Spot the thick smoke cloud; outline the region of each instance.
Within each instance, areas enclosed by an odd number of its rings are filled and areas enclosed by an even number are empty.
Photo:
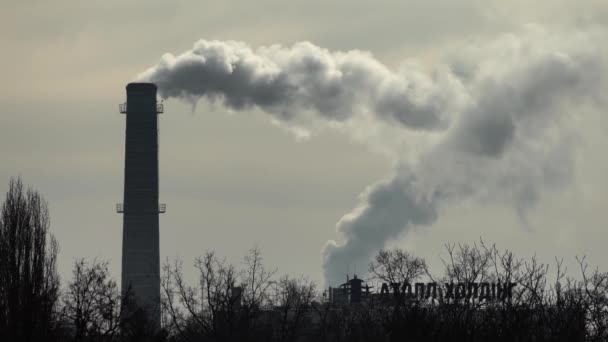
[[[537,26],[530,26],[517,33],[504,35],[493,41],[464,47],[431,70],[408,64],[393,72],[368,53],[359,51],[331,52],[308,43],[298,43],[291,47],[273,46],[255,50],[240,42],[198,41],[193,49],[179,56],[164,55],[160,63],[140,75],[139,80],[156,82],[163,97],[220,101],[232,109],[260,108],[287,126],[322,120],[360,139],[366,140],[365,129],[380,133],[381,138],[368,139],[370,144],[407,137],[404,145],[386,141],[395,160],[394,174],[362,192],[359,205],[338,222],[339,241],[328,241],[323,251],[323,263],[326,280],[331,285],[339,284],[349,266],[365,269],[370,257],[390,240],[400,237],[414,227],[431,225],[437,220],[443,206],[462,200],[497,201],[513,207],[525,223],[526,214],[548,189],[558,189],[573,178],[576,123],[584,112],[603,109],[602,96],[607,91],[603,79],[606,75],[606,54],[602,47],[606,37],[602,29],[551,33]]]
[[[158,84],[162,97],[179,97],[193,99],[204,97],[212,101],[221,101],[228,107],[238,110],[254,106],[259,107],[281,121],[290,121],[308,111],[327,120],[340,122],[357,115],[368,113],[387,121],[397,122],[411,129],[433,130],[445,126],[453,88],[450,84],[450,73],[429,75],[414,69],[405,69],[398,73],[394,73],[368,53],[360,51],[332,52],[307,42],[297,43],[289,48],[275,45],[254,50],[242,42],[202,41],[196,43],[193,49],[176,57],[170,54],[165,54],[158,65],[138,77]]]
[[[323,252],[325,277],[333,285],[342,282],[346,262],[361,269],[368,263],[370,257],[387,242],[417,226],[433,224],[441,207],[461,200],[498,201],[513,207],[525,226],[527,213],[548,189],[558,189],[573,178],[573,141],[576,134],[576,122],[584,111],[603,108],[600,99],[606,88],[601,79],[606,75],[606,53],[596,48],[601,33],[577,33],[559,36],[550,34],[537,27],[531,27],[517,35],[507,35],[487,45],[471,48],[449,66],[464,84],[466,102],[459,111],[454,110],[451,126],[441,134],[438,142],[420,154],[416,161],[407,167],[398,167],[392,178],[371,187],[362,196],[360,206],[340,220],[337,227],[343,238],[343,243],[329,241]]]

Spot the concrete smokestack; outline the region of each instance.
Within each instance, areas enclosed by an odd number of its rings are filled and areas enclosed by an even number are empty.
[[[123,214],[122,277],[122,289],[123,297],[129,290],[138,305],[148,311],[150,319],[159,327],[160,323],[160,275],[159,252],[159,213],[164,212],[164,206],[159,204],[158,131],[157,114],[162,112],[162,104],[157,104],[156,98],[157,88],[153,83],[131,83],[126,86],[127,102],[119,107],[121,112],[127,114],[125,152],[124,203],[117,205],[117,211]]]

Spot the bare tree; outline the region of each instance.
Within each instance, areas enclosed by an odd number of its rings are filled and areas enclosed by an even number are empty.
[[[248,310],[253,311],[258,309],[269,300],[269,290],[272,283],[272,279],[278,269],[268,269],[264,266],[261,252],[258,247],[253,247],[244,258],[243,264],[243,268],[240,275],[240,280],[242,281],[243,291],[243,306]]]
[[[167,261],[163,267],[163,275],[161,281],[163,309],[165,324],[172,334],[177,336],[183,340],[194,340],[203,336],[212,337],[220,340],[226,338],[226,334],[233,333],[232,329],[236,321],[236,312],[239,308],[240,297],[234,296],[236,277],[236,272],[233,266],[218,258],[214,252],[209,252],[195,260],[195,267],[199,273],[199,283],[195,286],[189,285],[184,278],[182,268],[182,262],[178,260],[171,264]]]
[[[312,303],[316,296],[316,285],[311,281],[305,278],[291,278],[287,276],[283,276],[278,280],[276,291],[276,302],[275,304],[280,315],[278,327],[276,335],[276,339],[282,342],[289,341],[293,341],[297,339],[302,329],[306,323],[307,314],[311,312]]]
[[[585,257],[577,258],[580,268],[581,277],[580,288],[586,299],[585,303],[586,313],[586,318],[588,323],[587,330],[587,337],[589,341],[604,341],[608,340],[608,272],[600,272],[597,268],[589,272]]]
[[[402,283],[406,282],[411,283],[425,273],[426,264],[424,259],[417,257],[402,249],[397,248],[390,250],[380,250],[369,266],[369,271],[374,279],[389,283]]]
[[[258,323],[262,321],[259,317],[264,305],[270,304],[272,278],[277,271],[265,268],[259,249],[253,248],[245,257],[240,271],[223,259],[218,258],[214,252],[209,252],[195,260],[195,267],[198,272],[198,284],[191,286],[183,278],[182,264],[179,260],[172,264],[167,261],[163,267],[163,275],[161,281],[165,325],[170,329],[172,334],[183,340],[195,340],[204,337],[225,341],[234,340],[254,340]]]
[[[79,259],[75,263],[73,271],[73,277],[63,297],[63,317],[74,330],[73,337],[74,341],[111,341],[116,338],[120,324],[121,303],[120,292],[115,281],[109,277],[108,262],[100,262],[96,260],[89,262],[83,259]]]
[[[461,288],[464,283],[466,295],[452,295],[449,300],[431,300],[427,298],[404,296],[398,300],[387,300],[381,295],[371,294],[358,304],[315,303],[315,285],[308,280],[282,277],[275,281],[275,271],[264,268],[259,249],[253,248],[238,269],[218,258],[211,252],[196,260],[195,266],[199,274],[199,281],[194,287],[185,283],[181,270],[181,263],[164,267],[163,285],[166,321],[172,328],[172,337],[176,341],[358,341],[446,340],[507,341],[606,341],[608,321],[608,275],[597,270],[590,272],[584,259],[580,259],[582,277],[568,278],[560,260],[556,260],[557,274],[554,282],[548,280],[549,265],[541,263],[536,257],[525,259],[516,257],[512,252],[500,250],[481,241],[473,244],[446,244],[447,256],[443,260],[444,269],[436,276],[432,275],[423,260],[401,250],[381,251],[369,268],[375,279],[392,283],[415,282],[426,275],[442,297],[440,289],[444,286],[447,298],[448,286]],[[502,299],[506,284],[517,283],[511,299]],[[478,295],[469,295],[480,283],[485,285]]]
[[[444,266],[444,281],[449,282],[457,282],[468,283],[489,281],[492,264],[492,257],[497,251],[495,246],[487,247],[481,240],[480,245],[475,244],[471,245],[467,244],[446,244],[445,247],[448,254],[448,259],[441,259]]]
[[[46,202],[39,193],[31,189],[25,190],[21,179],[10,179],[9,188],[2,206],[0,216],[0,341],[34,341],[51,339],[55,328],[54,313],[58,299],[59,287],[59,279],[56,268],[58,244],[49,231],[50,221]]]

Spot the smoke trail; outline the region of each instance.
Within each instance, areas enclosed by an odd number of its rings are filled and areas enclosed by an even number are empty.
[[[301,127],[316,121],[328,122],[360,139],[368,139],[371,144],[386,143],[395,159],[393,176],[367,188],[361,195],[361,204],[337,223],[341,242],[329,241],[323,251],[324,275],[330,284],[337,284],[348,264],[364,269],[370,256],[386,243],[416,226],[431,225],[438,217],[439,208],[453,201],[468,199],[501,201],[512,205],[523,219],[546,189],[557,188],[573,177],[572,139],[576,134],[576,121],[583,108],[602,108],[601,95],[606,89],[602,80],[606,73],[606,53],[601,47],[605,37],[603,30],[551,33],[537,26],[529,26],[520,32],[504,35],[491,42],[464,48],[431,71],[409,64],[393,72],[368,53],[360,51],[332,52],[309,43],[298,43],[289,48],[276,45],[254,49],[241,42],[198,41],[192,50],[176,57],[167,53],[158,64],[140,75],[138,79],[157,83],[161,96],[218,101],[233,109],[260,108],[287,126]],[[432,141],[426,148],[412,149],[419,140]],[[402,137],[407,137],[405,145],[393,143]],[[374,125],[373,138],[368,125]],[[382,134],[398,130],[398,134]]]
[[[289,48],[275,45],[254,50],[243,42],[201,41],[195,43],[194,48],[177,57],[166,53],[158,64],[138,77],[156,83],[163,97],[207,98],[212,101],[221,101],[228,107],[238,110],[253,106],[259,107],[281,121],[290,121],[310,112],[324,119],[340,122],[355,116],[370,113],[380,119],[399,123],[409,128],[431,130],[446,126],[446,114],[453,96],[448,74],[428,75],[416,69],[404,69],[397,73],[392,72],[369,53],[360,51],[332,52],[307,42],[297,43]]]

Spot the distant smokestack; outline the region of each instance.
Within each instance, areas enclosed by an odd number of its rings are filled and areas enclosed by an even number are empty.
[[[163,108],[156,103],[157,86],[151,83],[129,83],[127,87],[127,103],[120,106],[121,113],[127,114],[125,154],[124,203],[117,205],[117,211],[124,214],[123,219],[122,282],[122,291],[123,297],[128,294],[132,295],[137,305],[147,310],[150,318],[160,328],[160,276],[159,253],[159,213],[164,212],[164,205],[159,205],[158,138],[157,115]]]

